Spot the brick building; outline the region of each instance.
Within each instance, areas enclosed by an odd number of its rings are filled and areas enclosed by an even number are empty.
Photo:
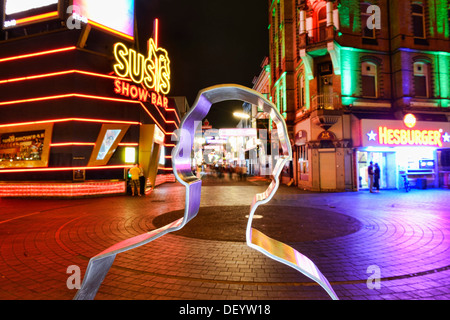
[[[450,136],[450,20],[448,0],[409,1],[309,0],[270,0],[269,5],[270,58],[270,97],[285,117],[293,141],[294,157],[290,175],[299,188],[320,191],[360,190],[368,187],[367,168],[371,160],[381,165],[381,187],[388,189],[402,188],[403,175],[420,186],[441,187],[448,184]],[[412,114],[416,125],[408,126],[403,120],[406,114]]]

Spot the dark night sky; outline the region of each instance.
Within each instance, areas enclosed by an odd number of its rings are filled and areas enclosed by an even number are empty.
[[[144,43],[151,34],[153,27],[153,20],[158,17],[160,21],[159,45],[168,51],[171,62],[171,89],[170,96],[186,96],[191,107],[198,93],[202,89],[216,84],[233,83],[251,87],[253,78],[261,72],[261,63],[269,51],[268,28],[268,0],[197,0],[193,1],[179,0],[136,0],[136,7],[139,42]],[[206,117],[215,128],[232,125],[238,122],[232,117],[232,111],[241,107],[242,102],[232,102],[213,106],[210,112]]]

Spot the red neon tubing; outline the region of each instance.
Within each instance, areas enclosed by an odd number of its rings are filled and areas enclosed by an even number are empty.
[[[147,113],[154,121],[165,135],[170,135],[174,132],[166,132],[159,123],[147,109],[142,103],[141,101],[123,99],[106,97],[90,95],[74,93],[69,93],[71,94],[67,94],[51,96],[42,97],[27,99],[8,101],[0,102],[0,107],[3,106],[24,103],[42,101],[48,100],[52,100],[75,97],[109,101],[136,104],[140,104]],[[176,127],[178,127],[176,123],[174,123]],[[164,117],[163,120],[167,123]]]
[[[130,168],[133,166],[131,165],[115,165],[113,166],[104,166],[82,167],[66,167],[44,168],[31,168],[11,169],[0,169],[0,173],[7,173],[28,172],[50,172],[61,171],[82,170],[104,169],[119,169]]]
[[[71,46],[67,47],[56,49],[49,50],[20,55],[12,56],[10,57],[0,58],[0,63],[10,61],[21,59],[29,58],[39,56],[50,54],[57,53],[74,50],[76,49],[76,46]]]
[[[33,121],[20,123],[4,124],[0,124],[0,128],[11,127],[40,124],[51,123],[55,123],[72,121],[87,122],[108,123],[125,124],[136,125],[140,125],[143,123],[130,121],[114,120],[100,119],[78,118],[64,118],[62,119],[43,120],[41,121]]]

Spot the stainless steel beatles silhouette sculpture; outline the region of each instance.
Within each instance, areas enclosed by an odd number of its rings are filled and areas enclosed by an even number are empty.
[[[170,232],[177,231],[197,215],[200,207],[201,189],[202,181],[194,175],[191,169],[191,151],[193,147],[196,125],[205,118],[214,103],[230,100],[239,100],[253,104],[269,114],[277,129],[277,133],[282,152],[275,165],[271,175],[272,182],[264,192],[255,195],[251,205],[246,232],[246,241],[247,245],[273,259],[294,268],[322,286],[333,300],[338,298],[328,281],[311,260],[286,244],[270,238],[252,227],[253,218],[255,211],[259,205],[269,202],[272,198],[279,186],[279,176],[285,164],[292,160],[292,151],[285,122],[275,106],[258,92],[238,85],[218,85],[200,91],[195,103],[183,119],[177,134],[178,142],[172,152],[173,171],[178,182],[186,187],[184,216],[170,224],[158,229],[128,239],[116,244],[90,259],[81,287],[74,299],[94,299],[99,288],[110,268],[117,254],[148,243]]]

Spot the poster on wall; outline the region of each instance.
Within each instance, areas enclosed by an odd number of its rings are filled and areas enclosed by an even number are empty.
[[[0,129],[0,169],[5,168],[36,167],[45,167],[48,165],[49,149],[52,127],[50,126],[37,128],[30,127],[26,128],[18,128],[6,130],[4,129]]]
[[[59,18],[59,0],[36,0],[32,1],[14,0],[5,0],[4,3],[3,29],[6,29],[24,26],[34,23],[50,20]]]
[[[73,0],[73,12],[79,16],[82,21],[86,21],[93,26],[114,34],[121,36],[130,40],[134,40],[134,0]]]
[[[106,165],[116,150],[118,145],[126,133],[130,126],[131,125],[117,124],[103,124],[101,128],[89,161],[87,166],[102,166]]]

